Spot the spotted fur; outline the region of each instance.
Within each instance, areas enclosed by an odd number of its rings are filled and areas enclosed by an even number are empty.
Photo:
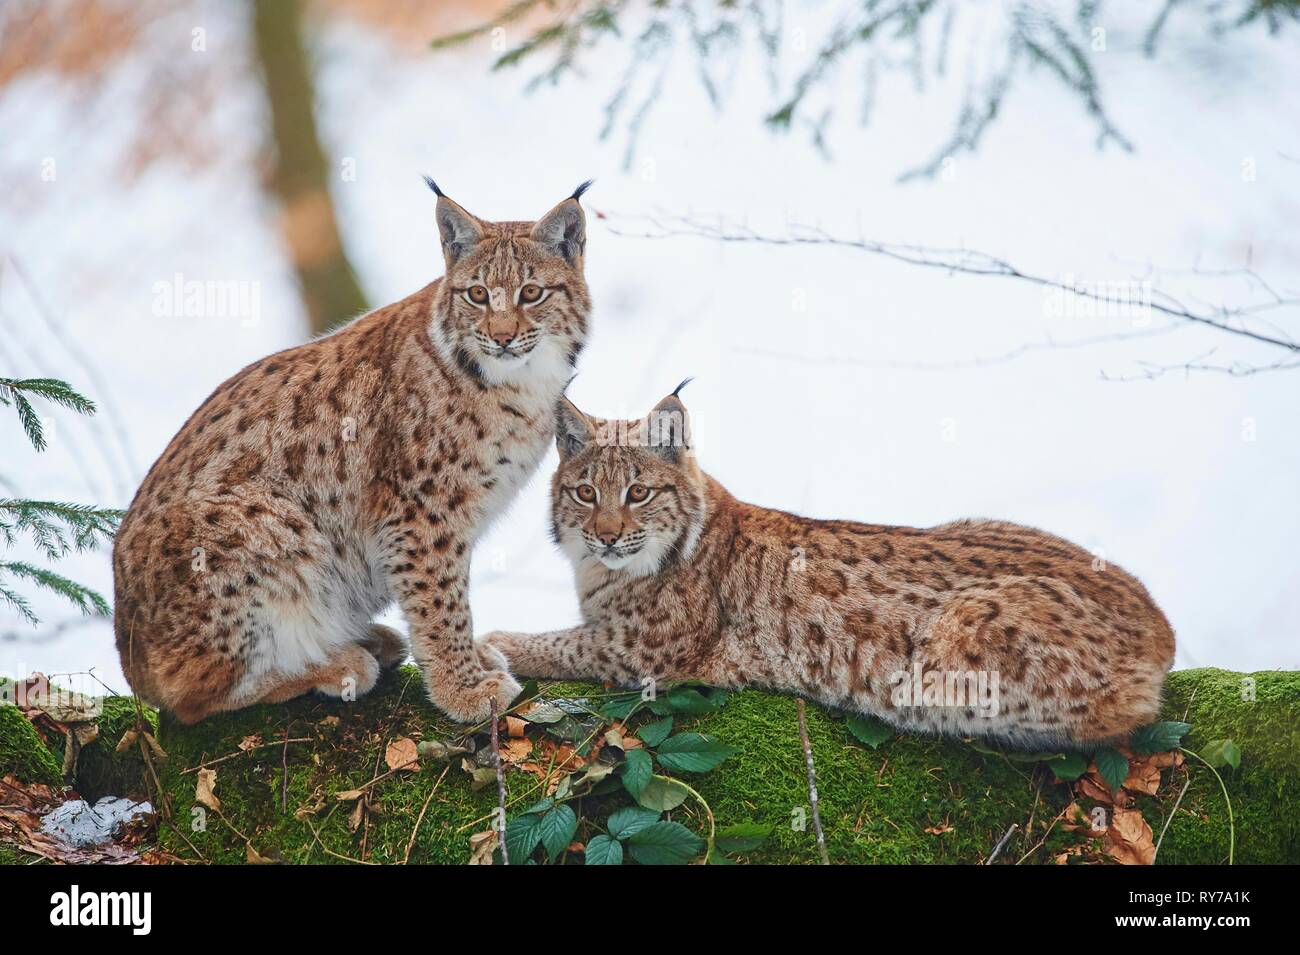
[[[599,679],[620,685],[688,679],[730,688],[757,687],[796,693],[829,706],[871,714],[905,729],[1002,739],[1018,744],[1079,746],[1117,740],[1156,717],[1164,676],[1174,660],[1174,632],[1147,592],[1130,574],[1049,533],[1002,521],[964,520],[924,529],[811,519],[740,502],[696,466],[684,408],[674,393],[641,422],[609,422],[588,417],[563,401],[556,426],[562,461],[553,479],[553,535],[574,564],[584,623],[573,629],[537,635],[493,633],[484,642],[505,655],[516,673],[539,678]],[[968,688],[966,693],[926,695],[930,680]],[[668,425],[654,441],[651,423],[667,415]],[[634,504],[633,486],[651,489],[648,499]],[[982,678],[996,691],[984,697],[974,689]]]
[[[436,211],[447,274],[407,298],[366,315],[334,334],[255,362],[221,385],[191,417],[147,475],[122,524],[114,550],[116,637],[124,671],[137,694],[190,723],[214,712],[284,700],[311,690],[333,695],[370,690],[381,669],[405,658],[408,648],[397,633],[370,621],[395,599],[410,625],[410,647],[434,703],[459,721],[480,721],[494,699],[504,707],[520,690],[500,656],[474,646],[467,596],[470,554],[477,537],[534,472],[553,435],[553,409],[587,337],[590,303],[582,269],[586,223],[575,195],[536,222],[482,222],[439,192]]]

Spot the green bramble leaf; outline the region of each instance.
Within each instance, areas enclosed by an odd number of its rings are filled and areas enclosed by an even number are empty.
[[[651,778],[653,774],[653,764],[650,754],[641,748],[627,751],[621,774],[623,785],[634,798],[639,798],[641,791]]]
[[[1076,753],[1058,755],[1047,763],[1058,781],[1068,782],[1076,780],[1087,771],[1088,761],[1083,755]]]
[[[681,733],[664,740],[657,748],[655,754],[661,764],[667,769],[682,772],[707,772],[738,751],[712,737],[697,733]]]
[[[640,696],[636,693],[629,693],[610,697],[601,707],[600,711],[602,715],[610,719],[625,720],[640,703]]]
[[[562,853],[571,842],[576,831],[578,823],[576,815],[571,807],[562,803],[555,806],[541,816],[538,826],[540,840],[549,859],[553,861]]]
[[[1143,755],[1170,751],[1179,748],[1182,738],[1190,731],[1191,725],[1185,722],[1166,721],[1151,724],[1135,731],[1130,740],[1130,745],[1134,752]]]
[[[640,727],[635,734],[645,745],[652,748],[656,747],[668,737],[673,727],[673,719],[671,715],[663,719]]]
[[[554,805],[554,799],[548,796],[534,804],[524,811],[524,815],[545,813]]]
[[[659,821],[639,831],[628,839],[628,850],[634,860],[644,865],[679,865],[688,863],[698,856],[704,846],[703,840],[678,822]]]
[[[636,798],[640,806],[660,812],[671,810],[682,804],[690,795],[689,789],[681,783],[668,777],[654,774],[645,784]]]
[[[626,839],[632,835],[659,820],[659,812],[653,810],[637,807],[629,807],[618,810],[611,814],[607,822],[606,827],[611,837],[618,840]]]
[[[848,730],[857,740],[874,749],[894,735],[894,729],[880,720],[869,716],[856,714],[849,717],[846,724]]]
[[[1234,770],[1240,768],[1241,752],[1240,747],[1233,741],[1229,739],[1219,739],[1210,742],[1202,749],[1200,754],[1212,767],[1231,766]]]
[[[618,840],[603,834],[598,834],[588,841],[585,852],[585,865],[621,865],[623,860],[623,846]]]
[[[675,713],[692,716],[705,715],[718,709],[721,704],[717,703],[714,698],[707,696],[699,689],[692,687],[675,687],[649,704],[649,709],[657,715],[667,715]]]
[[[505,835],[506,847],[511,858],[518,864],[526,860],[541,841],[541,815],[530,813],[508,821]]]
[[[1127,777],[1129,769],[1129,762],[1125,756],[1113,749],[1105,749],[1097,752],[1094,758],[1098,771],[1109,788],[1113,791],[1119,790]]]

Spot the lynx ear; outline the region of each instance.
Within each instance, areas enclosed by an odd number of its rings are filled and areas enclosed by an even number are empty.
[[[424,181],[438,197],[436,211],[436,217],[447,267],[449,269],[483,239],[484,232],[482,223],[457,203],[443,194],[434,180],[426,176]]]
[[[678,396],[680,391],[692,380],[688,378],[681,382],[673,392],[658,403],[647,416],[646,443],[649,448],[670,463],[679,463],[683,455],[691,450],[691,440],[689,418],[686,408]]]
[[[571,265],[580,259],[585,249],[585,216],[578,200],[591,184],[590,180],[580,185],[571,196],[560,203],[534,224],[530,236],[549,253],[563,258]]]
[[[556,442],[561,461],[566,460],[584,450],[593,440],[595,436],[591,422],[567,397],[561,396],[556,408]]]

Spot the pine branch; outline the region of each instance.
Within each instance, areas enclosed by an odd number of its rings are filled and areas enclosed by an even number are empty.
[[[28,621],[33,627],[39,623],[39,618],[33,613],[28,602],[22,596],[0,583],[0,602],[7,605],[16,610],[20,617]]]
[[[104,598],[95,591],[52,571],[23,562],[0,561],[0,577],[6,574],[29,581],[39,587],[62,596],[86,615],[109,616],[111,612],[110,606]],[[3,599],[34,624],[40,622],[22,597],[0,585],[0,599]]]
[[[14,499],[0,499],[0,535],[8,546],[13,546],[19,533],[26,533],[49,560],[58,560],[74,549],[80,552],[90,550],[112,538],[124,514],[121,510],[69,503]],[[71,534],[71,543],[65,534],[65,530]]]
[[[44,451],[46,447],[41,420],[26,395],[37,396],[86,415],[93,415],[97,410],[94,403],[73,389],[68,383],[58,379],[46,378],[20,379],[0,378],[0,404],[15,406],[19,419],[30,442],[37,451]]]

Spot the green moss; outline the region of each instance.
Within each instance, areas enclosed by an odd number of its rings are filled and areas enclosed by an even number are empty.
[[[360,702],[346,703],[311,697],[274,707],[258,707],[184,727],[164,718],[158,737],[170,755],[161,768],[173,815],[160,831],[161,846],[179,856],[218,862],[245,862],[249,842],[258,853],[292,862],[341,862],[340,855],[384,863],[402,861],[425,799],[429,804],[409,854],[412,863],[465,863],[471,834],[488,828],[495,788],[474,792],[458,758],[440,781],[445,765],[423,761],[419,772],[390,775],[371,788],[375,811],[365,831],[349,832],[346,820],[353,803],[333,798],[384,771],[383,748],[395,736],[451,741],[465,731],[442,718],[426,701],[417,671],[403,667]],[[808,706],[808,721],[818,774],[821,813],[831,860],[840,863],[978,863],[1013,824],[1019,825],[999,861],[1050,862],[1054,854],[1080,838],[1057,827],[1039,847],[1047,823],[1071,800],[1070,790],[1044,769],[981,752],[968,743],[902,735],[872,751],[849,736],[843,717]],[[1242,700],[1242,675],[1209,669],[1170,674],[1164,717],[1194,724],[1186,746],[1196,751],[1215,738],[1233,738],[1243,749],[1241,768],[1223,774],[1235,811],[1237,862],[1300,862],[1300,740],[1300,673],[1254,673],[1255,703]],[[750,862],[809,863],[816,859],[794,699],[740,691],[718,713],[676,725],[718,736],[738,751],[711,774],[685,777],[708,803],[719,827],[758,820],[776,827],[768,843],[744,858]],[[1186,778],[1190,784],[1159,850],[1161,863],[1218,863],[1228,858],[1228,816],[1223,794],[1213,773],[1191,760],[1186,773],[1166,771],[1160,793],[1137,803],[1158,835]],[[196,805],[194,766],[215,760],[220,815]],[[536,778],[514,769],[507,773],[509,797],[518,810],[538,797]],[[115,702],[100,737],[109,752],[134,718],[134,709]],[[579,814],[598,821],[629,799],[621,792],[584,800]],[[691,799],[673,815],[700,833],[708,826],[702,808]],[[550,689],[552,696],[601,693],[592,686],[566,685]],[[0,744],[24,728],[0,722]],[[46,749],[42,766],[58,775],[58,759]],[[324,809],[296,818],[295,809],[323,801]],[[28,726],[20,752],[33,750]],[[241,741],[271,745],[241,750]],[[307,742],[281,743],[285,734]]]
[[[160,841],[165,849],[190,859],[197,854],[211,862],[245,862],[248,838],[256,852],[294,862],[339,862],[322,848],[352,858],[361,854],[363,837],[368,861],[402,862],[419,813],[434,786],[439,787],[429,805],[410,853],[410,862],[464,863],[469,858],[468,836],[491,826],[486,817],[497,803],[494,786],[475,793],[458,759],[439,784],[444,765],[423,760],[419,770],[391,776],[371,788],[373,812],[367,830],[350,833],[345,821],[354,803],[335,800],[335,794],[362,786],[384,770],[383,749],[396,736],[445,741],[464,732],[443,719],[426,701],[418,672],[407,667],[383,680],[365,699],[354,704],[307,697],[279,707],[258,707],[210,719],[195,727],[182,727],[164,717],[160,738],[169,755],[163,781],[172,799],[170,823],[161,826]],[[239,751],[240,742],[252,736],[268,744],[215,765],[220,814],[205,810],[195,799],[197,775],[184,770]],[[523,798],[536,781],[518,772],[509,774],[510,797]],[[325,809],[299,819],[294,812],[314,799],[324,799]],[[290,739],[311,738],[311,743],[281,744],[287,729]]]
[[[102,698],[102,710],[96,721],[99,735],[79,751],[76,769],[75,789],[84,797],[92,802],[106,795],[127,796],[143,799],[148,793],[145,777],[145,766],[138,746],[130,746],[120,754],[115,750],[123,735],[135,725],[138,717],[136,701],[131,697],[110,697]],[[158,719],[156,711],[142,706],[140,711],[156,733]],[[65,739],[51,740],[51,748],[62,764]]]
[[[963,742],[911,737],[895,738],[873,751],[854,742],[840,719],[808,707],[808,723],[818,774],[822,819],[832,860],[863,863],[980,862],[1014,822],[1023,829],[1037,798],[1037,820],[1052,819],[1069,801],[1069,791],[1044,771],[981,753]],[[1232,738],[1244,749],[1241,770],[1224,774],[1235,815],[1236,861],[1257,863],[1300,862],[1300,792],[1300,673],[1270,672],[1243,674],[1205,669],[1170,674],[1162,718],[1191,721],[1193,729],[1186,743],[1192,751],[1217,738]],[[782,824],[773,839],[751,858],[761,862],[800,862],[815,857],[812,832],[791,830],[791,814],[808,804],[793,701],[744,692],[698,727],[741,747],[743,751],[700,784],[721,825],[753,818]],[[1214,774],[1191,759],[1189,767],[1192,782],[1161,847],[1161,863],[1214,863],[1227,861],[1229,824],[1226,802]],[[1156,797],[1141,797],[1137,803],[1158,836],[1182,786],[1168,785]],[[1017,833],[1004,850],[1005,861],[1021,857],[1042,835],[1038,828],[1030,840]],[[1075,841],[1064,833],[1056,833],[1030,860],[1050,861],[1051,850]],[[1242,701],[1242,678],[1255,680],[1255,702]]]
[[[41,783],[56,787],[62,785],[61,761],[45,744],[30,722],[17,707],[11,703],[0,702],[0,776],[12,773],[21,781]]]
[[[1236,862],[1280,864],[1300,862],[1300,672],[1266,671],[1247,675],[1208,668],[1172,673],[1166,687],[1165,718],[1187,720],[1193,727],[1183,745],[1197,752],[1216,739],[1233,739],[1243,748],[1240,769],[1219,769],[1231,799],[1236,827]],[[1213,773],[1194,759],[1189,761],[1192,783],[1161,849],[1161,861],[1172,863],[1227,862],[1230,827],[1224,795]]]

